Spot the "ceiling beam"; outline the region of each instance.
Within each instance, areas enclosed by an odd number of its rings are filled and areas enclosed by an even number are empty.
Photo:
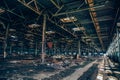
[[[8,6],[8,5],[5,0],[4,1],[5,7],[9,10],[10,10]],[[7,11],[7,13],[8,17],[11,23],[12,20],[10,14],[9,15]]]
[[[57,11],[55,14],[56,15],[57,14],[63,9],[64,5],[62,5]]]
[[[100,42],[103,52],[105,50],[104,47],[103,42],[101,36],[100,28],[97,18],[96,19],[97,13],[95,12],[95,8],[93,8],[94,4],[94,1],[92,0],[87,0],[87,4],[88,4],[90,8],[89,7],[89,12],[93,22],[95,28]]]
[[[17,14],[10,10],[5,10],[8,11],[10,13],[15,15],[23,19],[26,19],[22,16]]]
[[[74,35],[74,34],[63,27],[55,22],[56,21],[51,20],[48,16],[48,20],[52,23],[59,27],[70,34],[76,38],[78,36]]]
[[[9,21],[7,18],[0,16],[0,19],[10,22]]]
[[[103,38],[108,38],[110,36],[106,35],[104,36],[101,37]],[[96,36],[91,36],[92,39],[99,38]],[[81,37],[84,38],[89,38],[87,37]]]
[[[90,38],[92,42],[93,43],[94,43],[94,44],[98,50],[97,44],[96,46],[94,42],[91,37],[89,37],[88,33],[87,35],[85,30],[82,30],[82,32],[84,35],[85,36]],[[81,26],[81,22],[77,22],[80,24],[76,24],[73,20],[72,22],[76,27],[80,28]],[[84,41],[87,43],[88,43],[88,41]],[[94,46],[92,45],[91,46],[94,48]],[[69,16],[68,14],[65,15]],[[73,15],[69,15],[71,16]]]
[[[61,8],[55,1],[57,0],[50,0],[53,4],[54,6],[55,4],[56,8],[60,9]]]
[[[20,15],[15,13],[15,12],[12,11],[14,10],[10,10],[10,9],[7,2],[4,0],[5,7],[8,9],[2,9],[8,12],[17,16],[23,19],[24,19],[24,17]],[[10,20],[11,23],[13,20],[11,20],[11,16],[7,13],[8,16]]]
[[[56,33],[65,38],[67,37],[58,32],[54,32]]]
[[[114,21],[110,34],[111,36],[115,35],[113,33],[116,29],[116,23],[118,20],[120,12],[120,8],[117,8],[117,10],[115,16]]]
[[[37,4],[36,7],[33,7],[29,5],[33,2],[34,2],[35,4],[36,0],[31,0],[31,1],[26,3],[26,1],[24,0],[18,0],[19,2],[33,11],[39,15],[41,15],[41,13],[38,9],[38,8]],[[49,21],[55,24],[65,31],[72,35],[72,36],[76,37],[76,35],[75,35],[69,31],[64,28],[63,28],[55,22],[53,21],[49,18],[48,19]],[[60,7],[60,9],[61,9],[61,8]]]
[[[3,27],[5,30],[6,28],[6,26],[5,25],[1,20],[0,23]]]
[[[43,14],[42,13],[42,11],[40,11],[38,5],[37,6],[37,1],[36,0],[32,0],[28,2],[27,2],[24,0],[18,0],[18,2],[19,2],[25,6],[33,11],[39,15]],[[32,6],[30,5],[32,3],[36,6]]]
[[[93,22],[89,20],[89,22],[86,18],[85,20],[83,20],[82,19],[81,24],[89,24],[93,23]],[[110,19],[105,18],[107,19],[98,19],[99,22],[109,21],[110,20],[114,20],[112,18]],[[70,26],[75,24],[72,23],[68,23],[64,25],[69,26],[70,24]],[[78,23],[77,25],[79,25]]]
[[[73,10],[60,13],[55,14],[52,16],[57,16],[69,14],[79,12],[85,11],[90,9],[90,7],[86,7],[88,8],[77,9]],[[98,6],[94,6],[91,8],[101,8],[106,6],[104,5],[100,5]]]

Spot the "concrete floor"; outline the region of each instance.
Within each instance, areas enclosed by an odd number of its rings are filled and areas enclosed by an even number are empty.
[[[85,72],[95,63],[97,63],[97,61],[84,61],[86,66],[80,67],[79,66],[73,70],[73,68],[70,68],[75,66],[76,67],[75,65],[72,65],[62,70],[54,69],[50,67],[44,66],[46,65],[41,65],[39,61],[40,60],[14,60],[10,61],[6,61],[0,62],[0,80],[42,80],[40,79],[48,78],[52,76],[57,77],[53,75],[57,75],[56,74],[60,75],[59,73],[63,71],[66,71],[62,73],[64,73],[69,75],[65,76],[66,77],[58,76],[61,78],[58,80],[76,80],[81,76],[82,76],[84,72]],[[71,71],[74,71],[70,73],[72,74],[68,74],[70,70]],[[82,64],[80,65],[85,65],[83,64]]]
[[[76,80],[81,76],[82,76],[84,72],[85,72],[95,63],[97,62],[95,61],[91,63],[82,68],[77,69],[73,74],[63,79],[64,80]]]

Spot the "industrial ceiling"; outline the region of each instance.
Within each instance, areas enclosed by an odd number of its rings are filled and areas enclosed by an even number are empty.
[[[59,42],[60,44],[57,45],[59,45],[62,43],[65,44],[72,42],[77,45],[77,40],[79,40],[85,44],[80,46],[87,47],[85,46],[90,45],[91,49],[94,49],[98,51],[106,51],[112,40],[114,35],[116,23],[117,23],[119,14],[119,0],[0,0],[0,45],[4,45],[4,41],[7,40],[7,44],[8,46],[12,45],[15,47],[19,47],[22,45],[27,48],[35,48],[36,44],[40,46],[42,39],[43,21],[45,15],[46,17],[46,28],[45,35],[46,33],[45,40],[47,42],[51,41],[54,42]]]

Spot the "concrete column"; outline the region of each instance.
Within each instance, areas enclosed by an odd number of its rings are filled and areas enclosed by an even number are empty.
[[[77,59],[78,59],[80,55],[81,57],[81,52],[80,43],[80,39],[78,42],[78,50]]]
[[[117,57],[118,55],[118,60],[120,63],[120,41],[119,37],[120,39],[119,32],[118,28],[116,29],[117,33],[117,38],[118,48]]]
[[[37,43],[36,41],[35,53],[36,56],[37,54]]]
[[[43,25],[42,38],[42,53],[41,57],[42,59],[42,63],[44,63],[45,59],[45,36],[46,24],[46,14],[44,14]]]
[[[4,54],[3,52],[4,56],[2,57],[6,58],[7,54],[6,52],[7,46],[7,41],[9,28],[9,24],[8,23],[6,30],[5,38],[4,43]]]
[[[12,54],[12,44],[10,47],[10,54]]]
[[[80,45],[81,47],[80,43],[80,39],[78,42],[78,54],[81,55],[81,50]]]
[[[118,41],[119,53],[118,51],[119,58],[118,56],[119,59],[119,63],[120,61],[120,34],[118,30]]]

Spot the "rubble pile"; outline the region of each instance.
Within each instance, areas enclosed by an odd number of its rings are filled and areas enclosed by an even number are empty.
[[[4,80],[5,77],[6,80],[8,79],[17,80],[19,80],[15,77],[22,78],[23,80],[27,80],[28,79],[23,79],[23,78],[27,78],[28,77],[29,78],[30,75],[30,79],[33,75],[34,77],[34,74],[37,74],[41,72],[53,72],[56,70],[52,67],[48,66],[45,64],[39,64],[35,62],[27,63],[27,61],[25,65],[25,62],[23,66],[23,60],[21,63],[16,61],[13,61],[12,64],[10,60],[9,62],[1,62],[0,65],[1,63],[0,68],[0,80],[2,80],[3,79]]]
[[[44,80],[61,80],[66,77],[70,75],[76,71],[76,69],[83,67],[92,61],[87,61],[85,62],[81,65],[77,64],[73,66],[72,66],[69,68],[62,71],[57,74],[53,75],[48,78],[41,79]]]

